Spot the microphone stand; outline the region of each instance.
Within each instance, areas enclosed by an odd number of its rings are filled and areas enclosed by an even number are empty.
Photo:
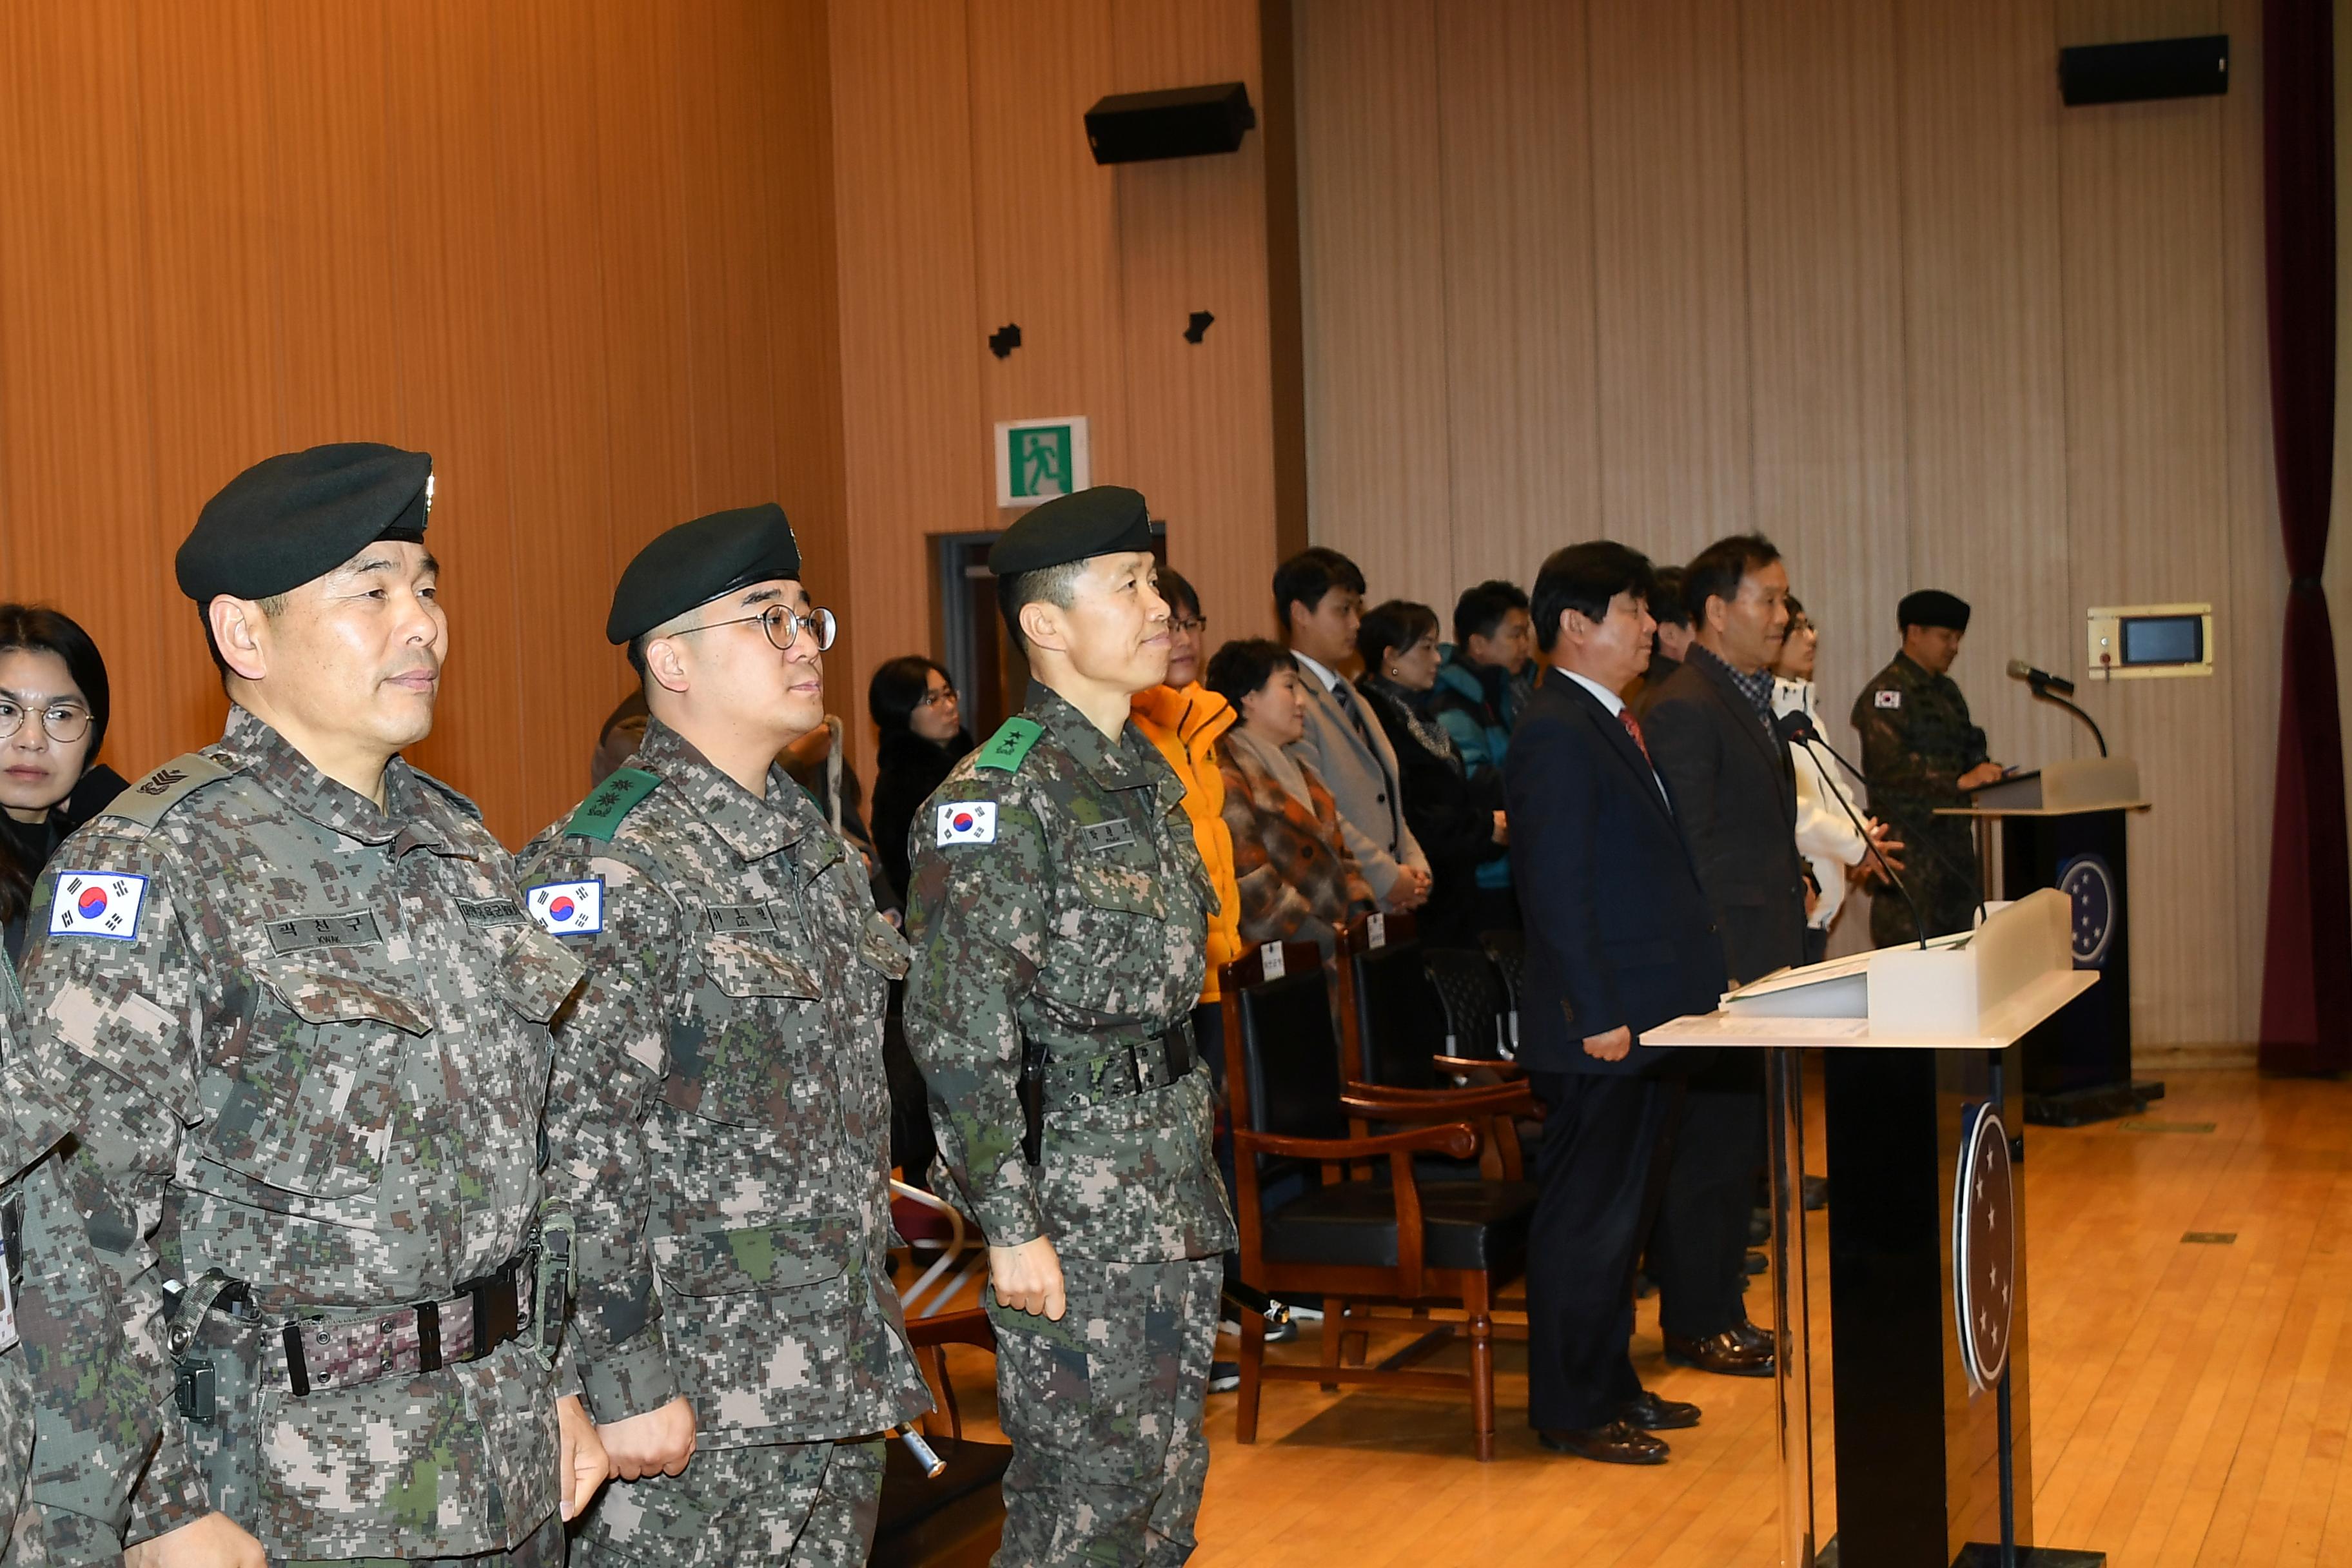
[[[2045,677],[2027,677],[2027,682],[2034,697],[2067,710],[2089,726],[2098,745],[2100,756],[2105,759],[2110,754],[2102,731],[2095,720],[2084,710],[2066,698],[2052,690]]]
[[[1915,833],[1906,843],[1906,850],[1915,841],[1947,870],[1958,877],[1978,894],[1975,900],[1980,922],[1986,912],[1980,882],[1974,869],[1958,867],[1923,833]],[[1865,787],[1872,787],[1872,782],[1861,770],[1829,745],[1815,726],[1808,725],[1805,733],[1809,741],[1819,745]],[[1919,921],[1916,906],[1912,904],[1915,922],[1925,942],[1924,922]],[[1906,889],[1905,894],[1906,903],[1912,903]],[[1907,830],[1916,825],[1903,823]]]
[[[1873,834],[1854,811],[1844,793],[1831,779],[1829,793],[1836,798],[1842,809],[1864,839],[1866,847],[1888,882],[1901,895],[1913,916],[1921,948],[1926,946],[1925,924],[1915,899],[1888,862]],[[1820,740],[1817,730],[1809,722],[1790,727],[1784,737],[1789,742],[1808,744]]]

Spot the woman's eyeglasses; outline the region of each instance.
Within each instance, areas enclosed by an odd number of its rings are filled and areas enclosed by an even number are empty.
[[[780,605],[772,605],[759,616],[708,624],[699,627],[682,628],[688,631],[707,630],[754,621],[760,623],[770,643],[780,651],[790,651],[803,628],[813,631],[820,652],[831,649],[837,633],[837,621],[831,609],[819,607],[802,616]]]
[[[1190,635],[1196,635],[1203,632],[1208,623],[1204,616],[1190,617],[1172,617],[1169,623],[1171,630]]]
[[[958,700],[958,695],[953,686],[945,686],[939,688],[927,689],[925,693],[917,699],[914,706],[919,709],[926,709],[943,704],[955,703]]]
[[[0,740],[15,736],[22,729],[29,714],[34,717],[49,741],[68,744],[80,740],[90,729],[92,715],[87,708],[72,704],[55,704],[32,710],[12,698],[0,697]]]

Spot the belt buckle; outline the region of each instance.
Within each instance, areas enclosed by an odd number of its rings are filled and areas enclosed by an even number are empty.
[[[495,1274],[460,1287],[460,1291],[470,1298],[473,1307],[473,1342],[465,1359],[468,1361],[481,1360],[498,1346],[518,1336],[520,1329],[520,1259],[510,1260]]]

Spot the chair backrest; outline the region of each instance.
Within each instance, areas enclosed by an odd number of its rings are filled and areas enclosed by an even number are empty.
[[[1435,1081],[1432,1058],[1447,1052],[1447,1018],[1423,962],[1423,955],[1408,914],[1375,914],[1360,918],[1341,932],[1337,951],[1343,993],[1343,1058],[1352,1076],[1367,1082],[1406,1088],[1432,1088]]]
[[[1479,942],[1502,982],[1507,1000],[1505,1029],[1508,1043],[1505,1055],[1516,1057],[1519,1040],[1518,1021],[1525,958],[1525,934],[1518,930],[1500,929],[1479,932]]]
[[[1221,969],[1221,986],[1225,1001],[1228,1096],[1234,1127],[1280,1136],[1323,1139],[1347,1137],[1350,1130],[1339,1105],[1343,1081],[1339,1044],[1332,1026],[1329,980],[1317,946],[1312,942],[1266,943]],[[1297,1161],[1261,1155],[1237,1174],[1253,1193],[1261,1179],[1269,1182],[1305,1167]]]
[[[1501,984],[1491,963],[1483,953],[1454,949],[1431,949],[1421,954],[1424,969],[1437,994],[1445,1017],[1448,1037],[1446,1055],[1463,1058],[1498,1059],[1508,1041],[1502,1024],[1506,1009]]]

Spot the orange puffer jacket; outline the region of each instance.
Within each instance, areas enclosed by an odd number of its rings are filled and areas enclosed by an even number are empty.
[[[1196,682],[1179,689],[1164,685],[1136,694],[1131,700],[1133,720],[1186,784],[1184,803],[1199,851],[1217,891],[1221,906],[1209,916],[1207,944],[1208,972],[1201,999],[1204,1004],[1219,1001],[1218,967],[1240,956],[1240,903],[1232,843],[1223,815],[1224,783],[1214,752],[1215,743],[1238,717],[1226,700]]]

